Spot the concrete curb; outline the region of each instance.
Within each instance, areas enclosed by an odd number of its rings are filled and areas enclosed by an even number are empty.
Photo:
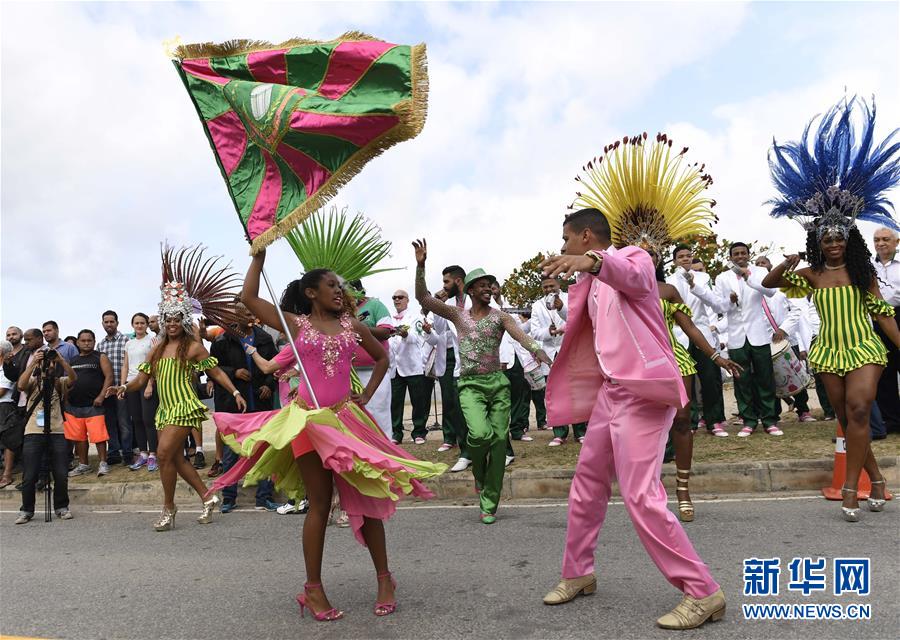
[[[816,490],[831,484],[833,459],[801,459],[734,463],[710,463],[693,465],[690,493],[697,497],[713,497],[721,495]],[[159,505],[162,500],[162,488],[158,480],[137,482],[95,482],[83,484],[76,481],[68,485],[72,504],[113,506],[120,505]],[[503,491],[503,499],[566,499],[575,469],[518,470],[513,466],[506,473]],[[471,473],[447,473],[426,483],[438,499],[451,500],[474,499],[475,495]],[[900,456],[883,456],[877,460],[889,486],[896,489],[900,484]],[[19,508],[20,495],[12,486],[0,491],[0,508]],[[196,493],[180,480],[176,489],[176,502],[196,501]],[[670,495],[674,492],[675,468],[673,464],[663,465],[663,482]],[[253,490],[240,488],[239,503],[249,507],[253,500]],[[614,484],[613,493],[618,495],[618,486]]]

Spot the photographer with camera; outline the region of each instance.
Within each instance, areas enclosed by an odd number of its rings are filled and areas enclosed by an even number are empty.
[[[54,489],[53,506],[60,519],[71,519],[72,515],[68,508],[69,502],[67,479],[68,465],[68,446],[64,433],[62,401],[68,389],[77,379],[77,375],[66,360],[53,349],[42,349],[33,354],[25,370],[18,379],[18,389],[27,397],[26,422],[23,446],[23,459],[24,475],[20,513],[14,524],[25,524],[33,518],[35,501],[35,488],[45,450],[49,450]]]

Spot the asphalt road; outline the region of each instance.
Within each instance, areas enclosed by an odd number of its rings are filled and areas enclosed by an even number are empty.
[[[346,529],[328,528],[325,583],[332,601],[347,613],[339,622],[319,623],[300,618],[294,598],[305,580],[298,534],[304,517],[245,511],[217,517],[212,525],[199,526],[183,504],[175,532],[155,533],[150,526],[156,514],[144,512],[105,512],[77,509],[74,520],[13,525],[14,513],[0,513],[0,634],[49,638],[208,638],[217,640],[279,638],[654,638],[658,637],[862,639],[896,638],[900,623],[900,508],[893,501],[881,515],[864,512],[862,522],[848,525],[839,518],[838,504],[804,495],[791,498],[734,500],[698,503],[698,520],[687,526],[690,536],[726,592],[729,607],[725,619],[684,635],[655,628],[655,619],[677,603],[681,595],[664,580],[644,552],[621,505],[612,505],[597,551],[599,587],[596,595],[559,607],[542,606],[541,596],[555,585],[559,571],[566,511],[561,504],[502,505],[496,525],[480,525],[476,508],[439,505],[401,509],[387,527],[393,570],[399,582],[397,613],[382,619],[372,616],[375,582],[368,555]],[[873,610],[870,621],[746,621],[740,604],[757,603],[868,603]],[[872,558],[872,593],[867,597],[832,595],[831,562],[842,555]],[[742,561],[753,556],[782,558],[781,595],[770,598],[743,597]],[[828,558],[828,591],[807,597],[787,591],[788,563],[796,555]]]

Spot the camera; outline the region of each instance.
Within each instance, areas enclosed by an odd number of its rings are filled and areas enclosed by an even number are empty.
[[[46,361],[51,361],[57,358],[58,356],[58,352],[54,349],[48,349],[45,351],[45,355],[44,357]]]

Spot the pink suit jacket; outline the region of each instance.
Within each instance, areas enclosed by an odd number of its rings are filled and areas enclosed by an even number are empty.
[[[548,424],[561,425],[588,421],[601,385],[606,378],[646,400],[682,408],[688,402],[680,372],[675,361],[661,309],[653,262],[645,251],[629,246],[619,250],[611,249],[603,253],[603,263],[598,275],[581,274],[576,284],[569,288],[567,325],[560,351],[551,369],[546,390]],[[588,312],[589,300],[592,296],[596,304],[596,332]]]

